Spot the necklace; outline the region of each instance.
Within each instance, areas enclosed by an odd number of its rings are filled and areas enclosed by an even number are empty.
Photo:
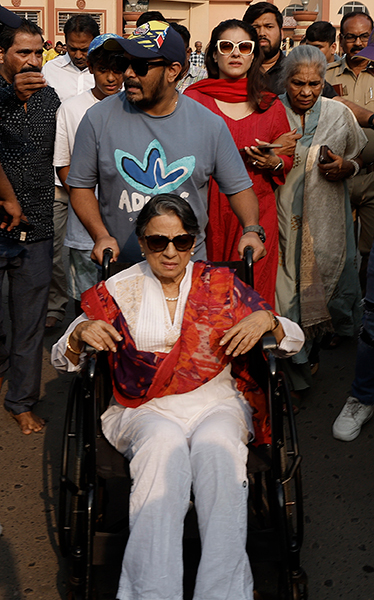
[[[178,296],[173,298],[171,297],[166,297],[165,295],[165,300],[171,302],[177,301],[179,298],[179,294]]]

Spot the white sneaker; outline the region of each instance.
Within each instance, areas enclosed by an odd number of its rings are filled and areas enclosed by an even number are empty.
[[[365,405],[359,402],[355,397],[349,396],[341,412],[335,421],[332,428],[333,436],[335,438],[344,441],[352,441],[359,435],[363,424],[370,420],[374,413],[374,406],[370,405]]]

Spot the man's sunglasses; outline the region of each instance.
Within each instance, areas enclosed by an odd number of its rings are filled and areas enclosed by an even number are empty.
[[[244,56],[248,56],[252,54],[255,46],[255,42],[251,40],[247,40],[239,42],[240,43],[235,43],[229,40],[217,40],[217,46],[218,52],[223,55],[228,56],[232,54],[237,47],[240,54]]]
[[[158,61],[148,60],[140,58],[132,58],[130,59],[123,55],[116,55],[115,59],[117,68],[119,71],[124,73],[129,67],[130,65],[135,74],[142,77],[147,75],[149,67],[155,66],[154,67],[170,65],[170,62],[165,61],[161,60]]]
[[[165,250],[169,244],[169,243],[173,243],[177,251],[182,252],[187,251],[191,249],[193,245],[195,240],[195,236],[188,234],[183,234],[175,237],[171,239],[165,236],[161,235],[156,235],[144,236],[144,238],[148,247],[151,252],[161,252]]]

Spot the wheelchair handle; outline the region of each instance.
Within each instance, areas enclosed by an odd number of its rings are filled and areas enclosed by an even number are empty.
[[[246,283],[250,285],[253,289],[254,287],[253,264],[253,247],[249,246],[246,246],[243,253],[243,259],[245,263],[245,279]]]
[[[113,255],[113,251],[112,248],[107,248],[103,251],[102,272],[102,280],[106,281],[109,277],[109,268],[111,259]]]

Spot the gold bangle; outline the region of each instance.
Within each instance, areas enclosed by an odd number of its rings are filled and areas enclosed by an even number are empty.
[[[73,332],[71,332],[68,337],[66,343],[68,350],[74,354],[79,356],[80,355],[82,351],[77,351],[73,349],[70,343],[70,337],[72,333]]]

